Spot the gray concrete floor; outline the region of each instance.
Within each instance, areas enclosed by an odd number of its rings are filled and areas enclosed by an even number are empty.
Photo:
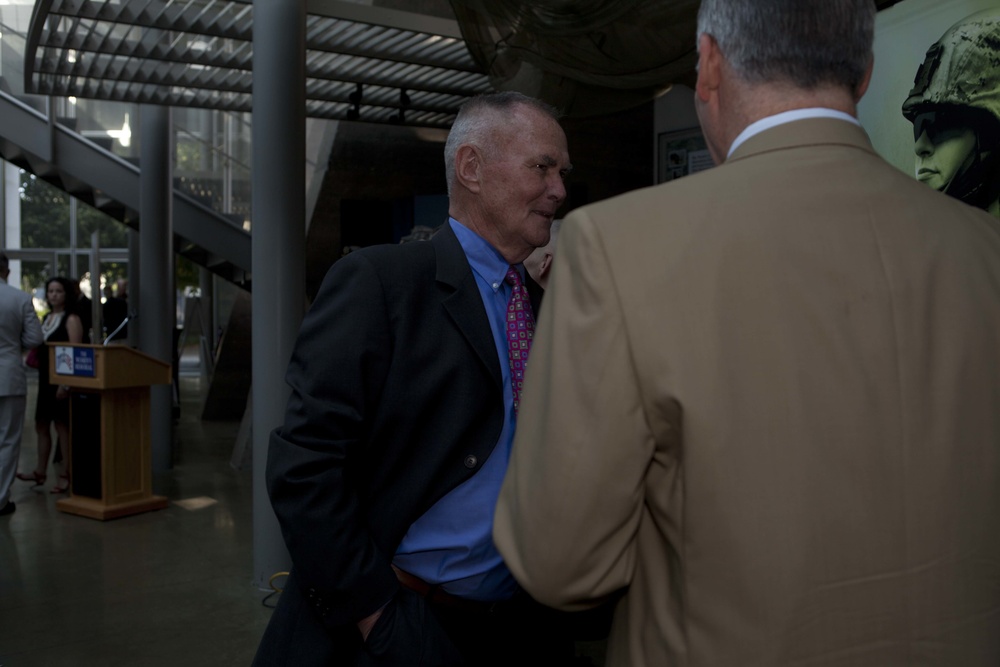
[[[61,496],[48,493],[57,480],[51,467],[43,489],[16,479],[12,497],[18,508],[13,515],[0,518],[0,667],[129,667],[249,665],[272,610],[262,604],[267,593],[252,585],[251,470],[235,471],[229,464],[239,423],[200,421],[201,387],[197,374],[184,373],[182,364],[180,418],[175,424],[175,464],[172,470],[154,477],[154,493],[167,496],[171,504],[165,509],[102,522],[57,511],[56,502]],[[32,377],[19,471],[30,472],[36,462],[36,438],[33,425],[35,381]]]
[[[44,488],[16,479],[11,495],[18,508],[12,516],[0,517],[0,667],[209,667],[249,665],[271,614],[274,597],[252,585],[252,484],[250,468],[237,472],[230,465],[239,422],[209,422],[200,420],[203,386],[187,354],[180,365],[180,417],[175,423],[173,469],[154,477],[154,493],[168,497],[168,508],[103,522],[57,511],[56,500],[67,496],[49,494],[57,476],[51,464]],[[28,412],[19,465],[21,473],[34,470],[37,454],[33,418],[37,379],[29,374]],[[578,642],[579,665],[603,665],[604,642]]]

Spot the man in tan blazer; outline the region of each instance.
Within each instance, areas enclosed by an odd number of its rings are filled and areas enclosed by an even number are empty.
[[[608,664],[674,667],[825,666],[997,666],[1000,662],[1000,234],[996,220],[899,172],[876,155],[853,115],[870,77],[874,11],[872,0],[701,0],[696,105],[717,168],[580,209],[565,218],[555,270],[539,319],[513,453],[495,516],[494,539],[515,577],[539,601],[562,609],[583,609],[620,594],[608,646]]]

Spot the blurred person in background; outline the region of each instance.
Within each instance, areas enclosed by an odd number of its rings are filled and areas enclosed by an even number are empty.
[[[65,385],[52,385],[49,379],[49,347],[64,342],[79,344],[83,342],[83,327],[79,316],[72,311],[73,282],[63,277],[53,277],[46,282],[46,301],[50,310],[40,325],[45,340],[39,350],[38,389],[35,412],[35,427],[37,438],[37,466],[31,474],[17,473],[17,478],[42,486],[47,478],[48,463],[53,447],[51,430],[54,426],[62,451],[62,456],[58,482],[49,492],[54,493],[64,493],[69,490],[70,479],[69,464],[69,387]]]
[[[67,293],[67,310],[75,314],[80,320],[82,328],[83,343],[101,343],[92,339],[93,314],[92,307],[92,301],[82,290],[80,284],[80,279],[72,278],[67,278],[70,289]]]
[[[127,291],[127,280],[119,279],[115,284],[115,291],[109,283],[104,289],[105,299],[102,305],[103,326],[108,337],[114,334],[113,341],[127,341],[128,331],[128,326],[123,324],[128,316]]]
[[[9,285],[7,281],[10,272],[8,256],[0,252],[0,516],[12,514],[16,508],[14,502],[10,500],[10,488],[14,478],[20,450],[26,408],[27,382],[22,356],[25,351],[42,344],[44,337],[29,294]]]

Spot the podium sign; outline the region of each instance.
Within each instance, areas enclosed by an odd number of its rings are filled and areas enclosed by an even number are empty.
[[[167,507],[167,497],[152,495],[152,480],[150,421],[150,385],[171,383],[171,365],[138,351],[124,346],[75,345],[67,344],[50,346],[50,383],[71,386],[70,403],[70,496],[56,502],[60,511],[101,520],[110,519]]]
[[[94,377],[95,371],[95,350],[91,348],[85,348],[69,346],[55,346],[55,374],[61,376],[67,375],[71,376]]]

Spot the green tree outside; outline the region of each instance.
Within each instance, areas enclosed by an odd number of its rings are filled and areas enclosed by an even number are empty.
[[[19,193],[21,201],[22,230],[21,243],[23,248],[68,248],[70,244],[70,195],[26,170],[21,170]],[[92,234],[97,231],[100,248],[126,248],[128,243],[127,226],[87,204],[77,200],[77,242],[80,247],[89,248]],[[24,263],[22,271],[22,288],[29,290],[43,286],[47,279],[56,275],[79,278],[70,274],[68,257],[61,257],[57,267],[28,262]],[[175,267],[177,289],[199,285],[199,271],[197,265],[181,256],[177,256]],[[107,284],[113,284],[120,278],[127,278],[127,263],[101,261],[101,272]],[[88,258],[80,257],[79,269],[81,273],[89,271]]]

